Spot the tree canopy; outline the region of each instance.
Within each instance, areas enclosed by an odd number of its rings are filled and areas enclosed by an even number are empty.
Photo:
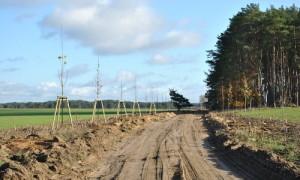
[[[206,95],[208,99],[207,105],[213,109],[249,107],[254,106],[270,106],[274,107],[278,106],[295,105],[299,104],[299,93],[300,43],[300,15],[299,8],[294,5],[290,7],[284,7],[276,8],[272,6],[265,11],[261,11],[258,4],[250,4],[231,18],[229,26],[218,38],[216,45],[216,49],[208,51],[208,60],[206,61],[210,67],[206,81],[208,87],[208,91]]]
[[[178,93],[177,92],[176,90],[172,89],[171,90],[170,88],[169,93],[170,96],[174,107],[179,111],[183,108],[188,107],[194,106],[189,102],[189,100],[182,95]]]

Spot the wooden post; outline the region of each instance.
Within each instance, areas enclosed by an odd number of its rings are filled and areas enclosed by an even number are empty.
[[[121,104],[123,104],[123,109],[124,107],[126,118],[127,116],[127,114],[126,110],[125,101],[120,101],[118,102],[117,113],[117,118],[119,118],[119,114],[121,109]]]
[[[59,119],[60,116],[61,118],[60,114],[62,103],[61,104],[62,100],[60,99],[58,99],[58,110],[57,121],[56,128],[58,128],[58,124],[60,120]]]
[[[96,99],[94,105],[93,111],[92,122],[93,123],[95,119],[95,116],[97,108],[95,107],[97,107],[97,103],[100,102],[101,104],[102,111],[104,116],[105,122],[107,122],[106,119],[104,107],[102,99]]]
[[[62,117],[61,119],[60,117],[60,113],[63,107],[62,108],[62,104],[63,100],[66,100],[69,114],[69,116],[71,123],[72,129],[73,127],[73,123],[72,119],[71,112],[69,104],[68,97],[66,96],[57,96],[56,106],[55,110],[54,117],[52,125],[52,130],[56,129],[55,128],[55,124],[56,124],[56,128],[58,128],[58,126],[59,122],[63,123]]]
[[[134,116],[135,112],[135,106],[137,105],[139,113],[139,116],[141,116],[141,112],[139,102],[135,102],[134,101],[133,106],[132,116]]]
[[[73,124],[72,119],[70,107],[68,99],[66,97],[67,104],[69,115],[70,120],[72,128],[73,128]]]
[[[150,111],[149,113],[150,115],[153,110],[155,115],[156,115],[156,107],[154,102],[151,102],[150,105]]]
[[[56,104],[56,106],[54,116],[52,127],[52,130],[54,130],[55,123],[56,119],[57,116],[56,116],[58,108],[58,105],[59,99],[57,99]]]

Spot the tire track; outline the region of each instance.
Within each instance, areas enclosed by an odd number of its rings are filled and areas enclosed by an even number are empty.
[[[110,179],[151,180],[173,180],[184,179],[188,180],[209,179],[238,179],[229,171],[223,168],[213,160],[210,160],[211,157],[210,152],[205,145],[205,131],[199,119],[196,115],[188,115],[178,115],[172,118],[166,120],[153,123],[148,125],[142,133],[132,135],[129,141],[122,142],[118,147],[122,149],[112,153],[105,161],[101,163],[101,167],[97,173],[98,179]]]
[[[194,137],[194,133],[192,130],[191,121],[192,121],[189,117],[184,123],[182,130],[182,134],[180,138],[180,144],[179,144],[181,151],[182,156],[184,164],[183,167],[186,167],[187,171],[184,175],[188,177],[185,179],[202,179],[206,178],[211,179],[217,179],[216,177],[211,175],[210,171],[206,170],[207,165],[202,154],[195,156],[196,153],[197,155],[197,149],[199,148]]]
[[[198,149],[197,147],[196,151],[201,157],[202,155],[204,162],[203,160],[204,167],[210,167],[208,168],[207,168],[207,172],[213,172],[212,174],[218,175],[217,176],[217,178],[221,180],[225,179],[219,174],[215,168],[210,168],[213,166],[209,166],[209,161],[208,163],[207,158],[208,156],[204,153],[203,149],[203,145],[200,144],[200,142],[202,142],[200,138],[201,136],[203,139],[202,135],[204,132],[201,133],[201,130],[196,128],[202,127],[202,125],[198,124],[195,118],[191,122],[192,124],[190,126],[191,130],[192,134],[191,132],[193,143],[197,144]],[[205,130],[203,129],[202,129],[203,132]],[[203,143],[205,143],[204,140]]]
[[[162,171],[168,167],[165,167],[167,165],[166,162],[164,167],[164,165],[162,161],[163,160],[166,158],[166,151],[160,149],[163,149],[163,145],[166,144],[167,139],[172,131],[172,128],[174,128],[174,124],[175,123],[171,122],[169,123],[168,123],[163,132],[158,137],[156,141],[155,147],[152,150],[148,155],[147,158],[147,162],[146,160],[145,165],[143,168],[142,175],[142,179],[150,179],[148,180],[157,179],[163,179],[164,176],[167,176],[167,174],[162,173],[165,171]],[[153,170],[154,168],[155,170],[155,171]]]

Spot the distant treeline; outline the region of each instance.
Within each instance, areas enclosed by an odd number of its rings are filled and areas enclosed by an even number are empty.
[[[0,108],[55,108],[56,102],[57,101],[49,101],[45,102],[16,102],[6,103],[0,104]],[[72,108],[93,108],[94,104],[94,102],[85,101],[81,100],[72,100],[70,101],[69,101],[71,109]],[[174,107],[173,106],[172,102],[155,102],[156,108],[159,109],[171,109]],[[110,109],[117,108],[118,102],[117,100],[103,100],[104,107]],[[150,106],[150,102],[139,102],[140,108],[144,109],[145,108],[149,108]],[[133,102],[129,102],[124,103],[126,104],[126,108],[132,108],[133,104]],[[101,107],[100,103],[98,103],[98,106]],[[66,103],[63,104],[66,106]],[[194,104],[195,106],[198,104]]]

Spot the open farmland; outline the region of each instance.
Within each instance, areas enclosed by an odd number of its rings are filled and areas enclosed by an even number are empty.
[[[293,107],[286,107],[284,108],[267,108],[259,109],[247,110],[246,112],[242,111],[237,114],[239,114],[243,116],[254,118],[269,119],[283,120],[286,121],[286,120],[290,122],[299,122],[300,124],[300,108]]]
[[[0,129],[4,129],[15,128],[39,125],[49,124],[53,122],[54,113],[54,109],[8,109],[4,108],[6,109],[0,109]],[[77,120],[90,119],[92,118],[92,109],[71,109],[72,117],[73,120]],[[110,116],[118,114],[116,109],[106,109],[105,112],[106,116]],[[65,109],[64,112],[64,120],[69,122],[69,118],[67,109]],[[146,113],[150,111],[147,109],[142,109],[141,112]],[[102,112],[102,110],[99,110],[99,117],[103,117]],[[133,109],[129,109],[128,108],[127,113],[131,113]],[[167,110],[161,109],[157,110],[158,111],[165,111]],[[120,113],[124,113],[124,112],[123,108]]]

